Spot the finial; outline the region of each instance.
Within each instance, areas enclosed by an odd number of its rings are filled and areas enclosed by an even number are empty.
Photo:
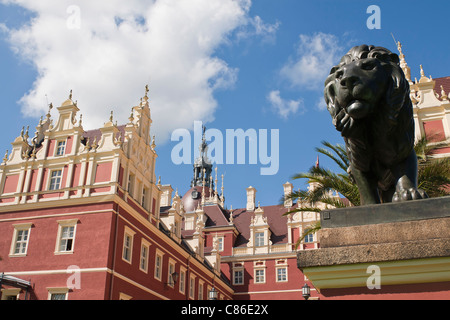
[[[208,177],[210,178],[209,181],[210,179],[209,185],[209,189],[210,193],[209,197],[212,198],[212,176]]]
[[[229,219],[229,224],[233,224],[233,219],[234,221],[233,214],[233,210],[231,205],[230,207],[230,211],[229,209],[230,214]]]
[[[221,177],[222,182],[221,189],[222,196],[223,198],[224,190],[224,174],[222,174]]]
[[[53,104],[51,102],[49,105],[49,109],[47,114],[46,117],[49,118],[50,118],[51,114],[50,116],[50,113],[53,108]]]
[[[70,91],[69,98],[71,101],[72,97],[72,89]]]
[[[397,47],[400,54],[400,55],[404,54],[402,52],[402,46],[399,40],[397,43]]]
[[[425,77],[424,70],[423,71],[423,67],[424,66],[420,65],[420,71],[421,77]]]
[[[441,84],[440,88],[441,86],[441,99],[444,100],[448,100],[448,97],[444,90],[443,86]]]
[[[128,119],[129,119],[130,123],[132,123],[134,119],[133,113],[134,115],[133,109],[132,107],[131,112],[131,113]]]
[[[158,181],[158,185],[161,185],[161,176],[159,176]]]
[[[28,125],[26,131],[24,135],[24,140],[27,141],[29,136],[29,127]]]
[[[217,180],[218,169],[219,168],[215,167],[215,182],[214,180],[215,184],[215,192],[217,195],[217,190],[218,178]]]
[[[6,163],[8,159],[8,150],[6,150],[3,160],[3,162],[5,162]]]
[[[112,122],[113,122],[113,111],[111,111],[109,121]]]
[[[145,87],[145,97],[148,97],[149,88],[148,83]]]
[[[151,148],[154,149],[155,149],[156,146],[155,141],[155,135],[153,135],[152,140]]]
[[[202,206],[205,202],[205,177],[206,169],[204,168],[201,170],[203,171],[202,180]]]
[[[95,147],[96,149],[98,145],[97,144],[97,137],[94,137],[94,140],[91,146],[95,149]]]
[[[79,125],[80,128],[82,125],[82,114],[80,114]]]

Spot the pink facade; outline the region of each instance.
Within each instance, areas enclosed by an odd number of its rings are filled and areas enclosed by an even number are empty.
[[[66,299],[70,300],[147,299],[151,300],[186,299],[207,299],[208,292],[214,287],[220,299],[233,299],[233,290],[219,268],[213,268],[206,256],[197,254],[180,238],[173,238],[161,219],[159,207],[161,187],[155,183],[154,172],[142,172],[136,167],[129,166],[131,158],[136,166],[153,168],[156,157],[155,147],[148,137],[151,122],[147,95],[140,105],[134,108],[134,121],[118,128],[110,120],[102,129],[84,132],[80,124],[73,121],[78,110],[76,105],[70,98],[58,108],[59,118],[54,127],[50,128],[50,117],[39,123],[35,139],[38,143],[30,145],[22,134],[14,141],[12,152],[0,166],[0,270],[2,276],[31,282],[31,287],[17,289],[14,285],[2,283],[1,299]],[[137,157],[133,152],[138,152],[144,156]],[[140,123],[147,123],[147,127],[140,127]],[[125,134],[128,140],[124,145]],[[140,122],[141,117],[148,120]]]

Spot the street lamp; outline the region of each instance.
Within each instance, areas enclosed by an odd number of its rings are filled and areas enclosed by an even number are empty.
[[[218,300],[218,293],[215,289],[214,286],[208,293],[208,300]]]
[[[168,285],[173,286],[177,283],[179,275],[177,272],[173,272],[170,276],[169,280],[171,280],[167,283],[164,284]]]
[[[302,295],[306,301],[307,300],[310,298],[310,288],[307,284],[306,282],[302,288]]]

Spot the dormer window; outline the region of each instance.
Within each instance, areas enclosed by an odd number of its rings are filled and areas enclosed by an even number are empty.
[[[264,232],[256,232],[255,235],[255,245],[256,247],[260,247],[265,245],[265,239]]]
[[[221,252],[224,250],[224,238],[223,236],[219,236],[217,240],[218,240],[218,251]]]
[[[55,156],[63,156],[65,152],[66,143],[65,139],[64,141],[58,141],[57,144],[56,152]]]

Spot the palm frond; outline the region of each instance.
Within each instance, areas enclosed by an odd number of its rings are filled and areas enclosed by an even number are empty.
[[[296,241],[295,246],[295,250],[297,250],[302,241],[306,238],[305,237],[309,235],[309,234],[313,234],[320,230],[321,228],[321,224],[320,220],[318,221],[317,221],[304,231],[301,237]]]
[[[316,152],[317,151],[325,155],[330,158],[336,163],[338,164],[341,169],[345,172],[346,172],[348,167],[349,167],[349,161],[348,157],[347,152],[344,146],[338,144],[334,145],[327,141],[323,141],[320,143],[326,147],[332,150],[337,156],[337,157],[332,154],[329,150],[322,148],[316,148]]]

